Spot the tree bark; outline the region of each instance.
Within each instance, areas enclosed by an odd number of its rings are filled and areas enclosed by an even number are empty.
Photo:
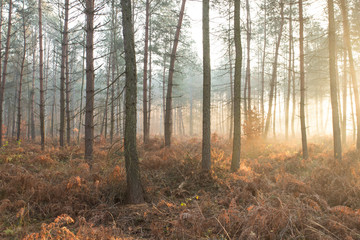
[[[235,172],[239,169],[240,165],[241,138],[241,76],[242,54],[241,40],[240,17],[240,0],[235,0],[234,19],[234,33],[236,54],[235,67],[234,90],[234,125],[233,146],[233,150],[231,166],[231,171]]]
[[[203,25],[203,125],[202,148],[202,169],[206,171],[210,171],[211,167],[211,112],[210,108],[211,100],[211,75],[210,52],[210,44],[209,21],[209,13],[210,5],[209,0],[203,0],[202,3],[203,17],[202,21]]]
[[[168,81],[168,85],[166,97],[166,101],[165,122],[165,146],[170,146],[171,144],[172,126],[172,99],[173,77],[174,71],[176,56],[177,48],[179,40],[180,34],[184,13],[185,8],[186,0],[182,0],[181,10],[180,11],[178,23],[176,31],[175,36],[170,62]]]
[[[17,123],[17,136],[16,140],[18,141],[20,140],[21,130],[21,102],[22,88],[22,84],[24,72],[24,68],[26,57],[26,46],[27,48],[26,41],[26,26],[24,12],[22,17],[23,19],[23,55],[21,64],[20,75],[19,85],[18,94],[18,104]],[[23,11],[25,11],[24,6],[24,1],[23,4]]]
[[[356,115],[357,125],[357,137],[356,146],[357,150],[360,150],[360,103],[358,87],[357,78],[353,56],[351,43],[350,38],[350,27],[348,17],[348,9],[346,0],[340,0],[340,6],[342,15],[343,23],[343,27],[345,46],[347,50],[348,54],[349,64],[350,68],[350,72],[352,81],[355,100]]]
[[[9,56],[10,44],[11,30],[12,22],[11,24],[12,18],[12,0],[9,0],[9,6],[8,25],[7,38],[6,43],[4,59],[3,70],[1,82],[0,91],[0,146],[2,146],[2,140],[3,132],[2,134],[3,122],[3,116],[2,118],[3,113],[3,109],[4,93],[6,81],[7,69],[8,58]]]
[[[264,0],[264,40],[263,53],[262,60],[261,83],[261,117],[262,115],[261,122],[261,126],[263,132],[264,130],[265,115],[264,102],[265,84],[265,61],[266,57],[267,39],[267,0]]]
[[[44,80],[43,73],[43,42],[42,37],[43,39],[42,30],[42,0],[39,0],[38,8],[39,12],[39,58],[40,56],[39,63],[39,70],[40,90],[40,125],[41,145],[41,149],[45,151],[45,103],[44,92],[45,92],[43,84]]]
[[[269,107],[267,116],[265,126],[264,136],[266,137],[268,133],[270,126],[271,117],[272,113],[272,109],[274,94],[274,90],[277,79],[277,73],[278,61],[279,49],[281,41],[282,33],[283,33],[284,17],[284,4],[283,0],[281,0],[280,3],[280,16],[281,14],[280,28],[278,33],[278,37],[276,45],[275,55],[275,59],[273,65],[272,77],[271,80],[270,84],[269,103]]]
[[[246,0],[246,5],[247,19],[246,23],[247,29],[247,60],[246,73],[247,91],[247,110],[250,111],[251,111],[251,59],[250,55],[251,45],[251,24],[250,5],[249,0]],[[245,113],[245,117],[246,116],[249,114]]]
[[[337,74],[336,63],[336,34],[334,14],[334,7],[333,0],[328,0],[328,12],[329,28],[328,32],[329,36],[329,57],[330,79],[330,91],[331,99],[332,113],[333,131],[334,151],[334,155],[335,159],[340,160],[342,159],[341,134],[340,132],[339,117],[338,103],[337,94],[337,89],[336,78]],[[354,85],[354,90],[358,88]]]
[[[307,139],[306,133],[305,116],[305,79],[304,58],[304,37],[303,28],[304,30],[303,21],[303,5],[302,0],[299,0],[299,9],[300,37],[299,41],[300,49],[300,92],[301,96],[300,101],[300,114],[301,128],[302,144],[303,158],[306,159],[308,158]]]
[[[343,76],[343,98],[343,108],[342,127],[342,144],[345,145],[346,145],[347,131],[347,91],[347,52],[348,51],[344,50],[344,57]]]
[[[291,67],[292,67],[292,43],[293,39],[292,20],[292,6],[293,2],[291,0],[290,5],[289,25],[289,48],[288,75],[287,91],[285,107],[285,135],[286,139],[288,139],[289,131],[289,114],[290,104],[291,86],[291,79],[292,75],[291,72],[294,71]]]
[[[143,191],[141,183],[140,174],[139,163],[136,144],[136,114],[137,92],[137,78],[136,63],[135,48],[133,26],[131,10],[131,0],[121,0],[123,29],[124,43],[125,54],[126,70],[126,109],[125,132],[124,147],[127,178],[127,197],[129,203],[136,204],[144,202]]]
[[[94,59],[93,55],[94,47],[94,0],[86,0],[85,4],[86,24],[86,102],[85,127],[85,158],[89,163],[90,167],[92,165],[93,153],[94,129],[94,80],[95,76],[94,67]]]
[[[82,124],[83,106],[83,94],[85,78],[85,54],[86,52],[84,47],[82,57],[82,75],[80,99],[79,120],[78,131],[78,135],[77,139],[79,145],[80,142],[81,128]],[[86,38],[84,33],[84,46],[85,44]]]
[[[62,40],[62,46],[61,63],[60,84],[60,120],[59,139],[59,143],[61,147],[64,147],[65,143],[65,113],[66,109],[65,102],[65,93],[66,75],[68,48],[68,20],[69,4],[69,0],[65,0],[65,13],[64,26]]]
[[[143,139],[144,143],[147,143],[149,139],[148,125],[147,100],[147,93],[148,95],[147,88],[147,84],[148,78],[147,76],[148,70],[147,71],[148,66],[148,52],[149,32],[149,25],[150,5],[150,1],[146,0],[146,9],[145,30],[145,38],[144,57],[144,61],[143,82]]]

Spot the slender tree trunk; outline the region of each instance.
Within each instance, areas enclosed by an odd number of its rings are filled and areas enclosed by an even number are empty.
[[[71,123],[70,108],[70,90],[71,92],[70,83],[70,73],[69,54],[69,45],[67,45],[66,64],[66,84],[65,88],[66,94],[66,131],[67,141],[67,145],[70,145],[71,135],[71,128],[70,121]]]
[[[150,44],[149,51],[149,72],[148,76],[149,80],[148,93],[148,113],[147,130],[149,136],[150,134],[150,127],[151,113],[152,87],[152,42],[151,35],[152,31],[151,26],[151,15],[149,18],[149,46]]]
[[[350,70],[351,77],[353,85],[353,89],[354,93],[356,110],[357,128],[357,139],[356,146],[357,150],[360,150],[360,103],[358,87],[357,78],[353,56],[351,43],[350,38],[350,29],[348,17],[348,9],[346,0],[340,0],[340,6],[342,14],[343,22],[344,34],[345,46],[348,52],[348,55]],[[331,4],[330,1],[329,4]]]
[[[295,137],[295,123],[296,97],[296,90],[295,73],[295,55],[294,40],[292,40],[292,77],[292,114],[291,121],[292,137]]]
[[[108,120],[107,122],[108,116],[108,102],[109,98],[110,80],[111,62],[112,51],[113,51],[111,46],[110,49],[110,53],[108,59],[107,78],[106,96],[105,101],[104,108],[104,112],[101,126],[100,135],[104,135],[105,141],[107,138],[107,126]],[[112,43],[111,44],[112,46]]]
[[[94,5],[94,0],[86,0],[85,4],[86,24],[86,102],[85,127],[85,157],[88,161],[90,166],[92,165],[93,153],[94,129],[94,80],[95,76],[94,67],[94,59],[93,55],[94,47],[94,16],[95,12]]]
[[[203,17],[202,21],[203,25],[203,125],[202,148],[202,169],[206,171],[210,171],[211,167],[211,113],[210,109],[211,101],[211,75],[210,52],[210,45],[209,22],[209,13],[210,5],[209,0],[202,0]]]
[[[232,56],[232,52],[231,39],[232,41],[231,34],[231,9],[231,1],[229,1],[229,10],[228,29],[228,51],[229,63],[230,91],[230,124],[229,139],[231,140],[233,136],[233,126],[234,108],[234,99],[233,80],[233,75]]]
[[[83,48],[82,61],[82,79],[81,88],[80,99],[79,120],[78,131],[78,135],[77,139],[79,145],[80,142],[81,129],[82,123],[83,109],[83,97],[85,77],[85,48]],[[84,46],[86,40],[85,33],[84,35]]]
[[[263,53],[262,60],[261,83],[261,113],[262,119],[261,117],[262,124],[261,122],[262,131],[264,131],[265,114],[264,103],[265,82],[265,61],[266,57],[267,41],[267,0],[264,0],[264,40]]]
[[[343,110],[342,127],[342,141],[343,145],[346,145],[347,131],[347,91],[347,53],[345,49],[344,54],[344,64],[343,69],[344,67],[343,74]]]
[[[190,120],[189,125],[189,134],[192,138],[193,134],[193,92],[191,88],[190,90],[190,113],[189,122]]]
[[[147,83],[148,79],[147,75],[148,61],[148,52],[149,32],[149,25],[150,5],[150,0],[146,0],[146,10],[145,31],[145,37],[144,58],[144,62],[143,83],[143,139],[144,143],[147,143],[149,139],[148,124],[147,102],[147,93],[148,95],[147,88]]]
[[[3,121],[3,116],[2,118],[3,113],[3,109],[4,93],[6,81],[7,69],[8,58],[9,56],[10,44],[11,30],[12,22],[11,24],[12,18],[12,0],[9,0],[9,6],[8,25],[7,38],[6,43],[4,60],[3,69],[3,75],[1,80],[0,97],[0,146],[2,146],[2,139],[3,133],[2,135]]]
[[[337,77],[336,60],[336,34],[334,14],[334,7],[333,0],[328,0],[329,28],[329,55],[330,77],[330,89],[331,101],[332,111],[333,131],[334,149],[334,153],[335,159],[340,160],[342,159],[341,134],[340,131],[338,105],[337,92],[336,75]],[[354,83],[354,93],[357,87]]]
[[[53,102],[51,112],[51,137],[54,138],[54,131],[55,119],[56,113],[55,115],[56,107],[56,87],[57,89],[56,83],[57,75],[57,71],[54,71],[53,88]],[[58,56],[56,52],[56,46],[54,43],[54,48],[53,52],[55,56],[55,58],[53,62],[53,68],[56,69],[57,69],[57,56]]]
[[[1,53],[2,47],[2,34],[0,34],[0,99],[1,97],[0,102],[1,106],[0,107],[0,115],[1,113],[0,120],[0,148],[2,145],[3,132],[2,127],[3,121],[2,117],[3,111],[3,99],[4,97],[2,92],[1,94],[2,88],[2,67],[2,51]],[[3,9],[4,1],[0,1],[0,33],[2,32],[3,18]],[[10,10],[9,12],[11,12]]]
[[[65,100],[65,89],[67,70],[66,71],[67,66],[68,44],[68,24],[69,4],[69,0],[65,0],[65,13],[64,26],[62,40],[62,48],[61,63],[60,84],[60,120],[59,141],[60,145],[62,148],[65,144],[65,115],[66,111]]]
[[[353,142],[355,142],[356,138],[357,129],[356,128],[355,113],[354,109],[353,96],[353,90],[351,89],[353,89],[350,85],[349,93],[350,91],[350,95],[351,111],[351,115],[353,131]],[[351,86],[351,81],[350,84]]]
[[[273,134],[274,139],[276,136],[276,111],[277,95],[277,84],[278,86],[277,82],[275,82],[274,91],[274,103],[273,118],[273,123],[272,121],[273,128],[272,126]]]
[[[306,133],[305,116],[305,79],[304,58],[304,37],[303,28],[304,30],[303,23],[303,5],[302,0],[299,0],[299,9],[300,35],[299,43],[300,47],[300,92],[301,96],[300,103],[300,114],[301,128],[302,144],[303,158],[306,159],[308,158],[307,139]]]
[[[275,59],[273,65],[272,77],[270,85],[269,102],[269,107],[267,116],[265,126],[264,136],[266,137],[268,133],[270,126],[271,117],[272,113],[272,107],[273,103],[274,93],[275,84],[277,80],[277,73],[278,61],[279,49],[281,41],[282,33],[283,33],[284,17],[284,4],[283,0],[281,0],[280,5],[280,16],[281,14],[280,28],[278,33],[278,37],[276,45],[275,55]]]
[[[23,52],[23,56],[21,64],[20,75],[19,85],[18,94],[18,105],[17,124],[17,139],[15,140],[19,141],[20,140],[21,130],[21,102],[22,88],[22,84],[24,72],[24,68],[26,57],[26,46],[27,48],[26,41],[26,26],[24,12],[23,15],[23,45],[24,43]],[[23,4],[23,11],[25,10],[24,5],[24,1]]]
[[[292,26],[292,0],[290,3],[290,7],[289,26],[289,58],[288,67],[288,79],[287,92],[285,106],[285,135],[286,139],[288,139],[289,131],[289,113],[290,105],[291,85],[291,81],[292,73],[291,75],[292,69],[292,43],[293,39]]]
[[[31,100],[31,139],[34,141],[36,137],[35,122],[35,83],[36,62],[36,51],[37,41],[35,36],[34,38],[35,40],[33,52],[33,58],[32,81]]]
[[[248,111],[251,111],[251,58],[250,54],[251,46],[251,33],[252,35],[251,24],[250,5],[249,0],[246,0],[246,4],[247,20],[246,24],[247,28],[247,60],[246,73],[247,91],[247,98],[248,98],[247,102],[248,106],[247,107]],[[247,116],[247,113],[244,114]]]
[[[115,64],[116,66],[115,59],[115,54],[113,54],[112,63],[112,79],[111,94],[111,98],[110,121],[110,142],[112,145],[113,141],[114,134],[115,128]]]
[[[16,76],[16,82],[15,80],[16,85],[14,97],[12,103],[13,107],[12,108],[12,120],[11,137],[13,138],[15,137],[16,129],[16,104],[18,97],[18,76]]]
[[[242,55],[241,39],[240,20],[240,0],[235,0],[234,19],[234,34],[236,54],[235,67],[234,90],[234,127],[233,146],[233,150],[231,166],[231,171],[235,172],[239,169],[240,165],[241,136],[241,77]]]
[[[43,80],[44,82],[43,73],[43,44],[42,37],[43,39],[42,30],[42,0],[39,0],[38,8],[39,12],[39,52],[40,56],[39,65],[39,70],[40,90],[40,124],[41,144],[41,149],[44,150],[45,148],[45,106],[44,91]]]
[[[129,203],[136,204],[144,202],[143,191],[141,184],[139,164],[136,143],[136,114],[137,92],[137,78],[134,36],[131,9],[131,0],[121,0],[124,43],[126,68],[126,109],[125,132],[124,147],[127,178],[127,195]]]
[[[182,3],[180,12],[179,19],[176,31],[175,36],[172,52],[170,62],[167,93],[166,96],[166,102],[165,123],[165,146],[170,146],[171,144],[172,126],[172,99],[173,77],[174,71],[176,56],[177,48],[179,40],[181,27],[185,9],[186,0],[182,0]]]

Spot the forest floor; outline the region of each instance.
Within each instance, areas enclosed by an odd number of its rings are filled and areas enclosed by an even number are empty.
[[[139,205],[124,205],[126,181],[122,148],[118,142],[112,145],[101,142],[96,143],[93,168],[90,173],[89,167],[83,159],[83,149],[76,146],[59,149],[49,144],[43,153],[38,144],[9,142],[0,151],[0,239],[210,239],[360,239],[360,153],[350,149],[344,154],[343,162],[336,162],[332,156],[332,142],[330,138],[313,139],[309,145],[310,159],[302,160],[299,145],[283,141],[243,140],[241,166],[238,172],[234,173],[229,172],[231,157],[231,142],[213,134],[212,139],[212,157],[213,165],[211,174],[205,174],[200,171],[201,162],[201,139],[177,139],[171,148],[163,148],[161,138],[155,138],[146,146],[140,145],[138,149],[141,162],[142,181],[146,197],[146,203]]]

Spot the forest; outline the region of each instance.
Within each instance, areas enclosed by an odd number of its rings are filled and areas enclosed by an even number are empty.
[[[0,0],[0,239],[46,240],[51,239],[229,239],[310,239],[345,240],[360,239],[360,104],[358,80],[360,76],[360,0]]]

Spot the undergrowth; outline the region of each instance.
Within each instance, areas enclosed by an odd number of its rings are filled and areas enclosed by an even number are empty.
[[[237,173],[230,173],[231,151],[231,142],[213,134],[211,155],[213,163],[212,172],[206,174],[200,170],[201,162],[201,141],[195,138],[189,139],[177,139],[171,148],[164,148],[161,138],[152,138],[148,144],[139,146],[142,179],[147,203],[139,205],[125,205],[126,178],[121,141],[111,145],[101,142],[96,145],[92,170],[83,158],[83,148],[72,146],[60,149],[49,145],[43,153],[38,145],[24,141],[20,144],[10,141],[0,151],[0,239],[181,239],[360,239],[360,153],[351,149],[346,153],[342,162],[336,162],[326,144],[318,143],[310,144],[309,148],[311,159],[303,160],[298,145],[286,142],[268,142],[253,138],[243,141],[241,165]]]

